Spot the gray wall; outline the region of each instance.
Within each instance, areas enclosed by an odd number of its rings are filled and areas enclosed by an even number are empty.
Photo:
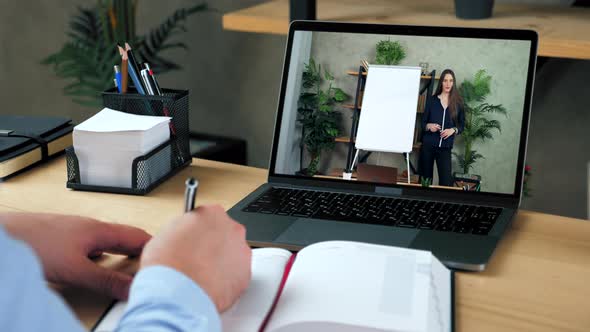
[[[587,214],[588,190],[587,165],[590,160],[590,153],[588,129],[590,122],[590,109],[587,102],[590,91],[588,80],[590,73],[590,61],[554,59],[541,66],[537,73],[527,155],[527,162],[532,168],[530,183],[532,197],[523,199],[524,208],[555,214],[584,218],[590,218]]]
[[[160,81],[166,86],[191,89],[191,129],[198,131],[238,137],[247,139],[250,166],[267,167],[283,59],[285,36],[280,36],[222,31],[220,14],[210,13],[191,18],[187,26],[189,32],[182,37],[191,47],[189,52],[176,52],[170,56],[185,66],[185,70],[160,76]],[[577,123],[590,123],[590,111],[581,98],[590,95],[590,88],[584,75],[590,74],[589,61],[549,60],[537,78],[533,109],[528,161],[534,167],[531,182],[533,197],[524,199],[524,208],[586,219],[586,164],[590,160],[586,130],[577,128]],[[3,1],[0,5],[0,97],[3,101],[0,114],[50,114],[70,116],[77,121],[87,118],[97,111],[78,106],[62,95],[61,89],[66,83],[55,77],[50,68],[38,65],[40,60],[63,45],[67,23],[76,6],[92,6],[95,0],[59,0],[55,1]],[[139,30],[144,31],[180,5],[188,5],[194,1],[141,1],[138,14]],[[249,6],[264,0],[219,0],[210,2],[222,12]],[[558,150],[548,150],[547,141],[561,142]],[[542,3],[572,2],[557,0],[546,0]]]

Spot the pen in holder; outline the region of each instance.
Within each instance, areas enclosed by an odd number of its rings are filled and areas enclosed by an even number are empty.
[[[103,101],[104,107],[119,111],[137,115],[164,116],[171,117],[170,124],[170,140],[158,146],[146,154],[138,157],[133,160],[131,172],[131,188],[126,188],[83,184],[80,179],[80,171],[78,159],[73,147],[66,149],[67,171],[67,187],[76,190],[94,191],[140,195],[144,195],[191,163],[192,158],[190,153],[189,138],[189,95],[187,90],[180,90],[162,89],[163,95],[140,95],[130,88],[129,93],[121,94],[114,89],[103,92]]]

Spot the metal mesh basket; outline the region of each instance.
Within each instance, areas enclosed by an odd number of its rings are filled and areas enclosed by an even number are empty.
[[[103,92],[103,102],[105,107],[120,111],[138,115],[168,116],[172,118],[170,125],[171,136],[170,140],[160,145],[145,155],[135,158],[132,164],[131,177],[131,188],[124,188],[81,184],[78,159],[73,147],[66,149],[67,174],[68,176],[67,187],[78,190],[144,195],[161,183],[191,163],[189,140],[189,104],[188,91],[163,89],[164,96],[151,96],[132,93],[120,94],[115,89]]]

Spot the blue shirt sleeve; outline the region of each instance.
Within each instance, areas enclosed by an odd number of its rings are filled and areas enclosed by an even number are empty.
[[[56,332],[70,332],[85,331],[85,329],[72,313],[61,298],[48,287],[44,279],[40,264],[32,249],[22,242],[11,238],[5,233],[4,229],[0,225],[0,285],[2,289],[0,293],[0,331],[28,332],[33,331]]]
[[[192,280],[183,274],[171,268],[163,266],[152,266],[141,270],[135,277],[131,287],[128,305],[116,331],[118,332],[137,331],[164,332],[175,331],[208,332],[221,332],[221,321],[215,306],[206,293]]]

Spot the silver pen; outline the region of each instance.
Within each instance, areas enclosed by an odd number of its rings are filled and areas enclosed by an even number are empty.
[[[154,90],[150,82],[149,75],[149,73],[147,69],[143,69],[140,71],[140,75],[142,80],[144,84],[146,89],[146,93],[149,95],[155,95]]]
[[[186,183],[185,196],[185,213],[188,212],[192,211],[194,209],[198,185],[199,184],[197,180],[191,177],[186,180],[185,185]]]

